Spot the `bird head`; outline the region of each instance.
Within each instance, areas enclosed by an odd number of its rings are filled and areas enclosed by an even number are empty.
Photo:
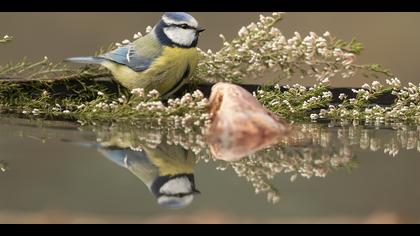
[[[157,178],[154,182],[151,187],[151,191],[153,192],[157,199],[158,204],[162,205],[169,208],[174,208],[176,209],[183,208],[191,204],[194,198],[194,195],[200,193],[195,187],[194,178],[193,174],[180,174],[175,176],[161,176]]]
[[[199,26],[197,20],[189,14],[182,12],[166,12],[162,17],[158,24],[155,26],[154,30],[161,43],[165,45],[176,45],[176,46],[189,48],[190,47],[196,47],[198,40],[199,34],[205,30]]]

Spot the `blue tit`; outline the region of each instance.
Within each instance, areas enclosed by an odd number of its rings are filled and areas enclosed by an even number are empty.
[[[194,174],[195,158],[194,154],[180,146],[169,145],[165,140],[155,148],[141,147],[142,151],[130,149],[130,146],[120,140],[115,139],[105,143],[101,143],[98,149],[103,155],[118,165],[127,169],[139,178],[148,188],[151,193],[156,197],[158,204],[171,208],[184,208],[192,203],[195,194],[199,193],[195,186]]]
[[[181,12],[169,12],[164,14],[160,20],[154,27],[150,33],[136,40],[131,43],[104,54],[93,57],[75,57],[66,59],[66,61],[79,63],[92,64],[99,64],[109,69],[114,77],[120,84],[129,89],[144,88],[146,92],[155,89],[160,93],[161,97],[168,97],[178,90],[196,69],[199,55],[196,47],[198,42],[199,35],[204,29],[198,26],[197,20],[187,13]]]

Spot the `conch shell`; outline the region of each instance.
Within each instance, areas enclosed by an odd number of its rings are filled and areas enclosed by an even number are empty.
[[[248,91],[241,87],[233,84],[221,82],[213,85],[209,101],[210,103],[210,111],[211,123],[206,132],[206,136],[213,158],[229,161],[236,161],[261,149],[277,143],[291,131],[289,124],[261,105]]]

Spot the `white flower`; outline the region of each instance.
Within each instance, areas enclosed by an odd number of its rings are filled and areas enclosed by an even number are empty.
[[[294,32],[295,37],[299,40],[301,40],[301,36],[299,32]]]
[[[149,91],[148,96],[152,97],[156,97],[159,96],[159,92],[157,90],[153,89],[154,90]]]
[[[326,78],[325,78],[320,82],[323,83],[326,84],[324,83],[329,83],[330,81],[328,77]]]
[[[131,90],[131,94],[136,95],[140,97],[143,97],[145,94],[144,88],[138,88]]]
[[[283,12],[273,12],[272,15],[274,17],[279,17],[283,15],[285,13]]]
[[[99,96],[104,96],[104,93],[100,91],[98,91],[97,94]]]
[[[310,115],[310,119],[313,120],[317,120],[319,117],[319,115],[314,113]]]
[[[343,93],[340,93],[339,98],[341,100],[345,99],[346,97],[347,99],[347,95]]]
[[[141,32],[137,32],[137,33],[133,35],[133,39],[137,39],[142,37],[142,33]]]
[[[151,26],[147,26],[145,30],[146,33],[150,33],[153,29]]]
[[[243,27],[239,30],[238,35],[239,37],[243,37],[248,35],[249,33],[246,27]]]
[[[63,114],[69,114],[71,112],[69,110],[65,110],[64,109]]]
[[[369,85],[365,83],[365,84],[362,85],[362,88],[368,90],[370,90],[370,85]]]
[[[32,112],[32,114],[37,115],[39,115],[40,111],[39,109],[33,109]]]
[[[325,92],[323,92],[322,98],[331,98],[332,97],[332,93],[329,91]]]
[[[372,83],[372,87],[375,89],[377,89],[381,87],[382,86],[380,82],[376,81],[373,81]]]

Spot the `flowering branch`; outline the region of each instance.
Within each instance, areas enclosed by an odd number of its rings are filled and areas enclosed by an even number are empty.
[[[259,21],[241,28],[236,38],[229,43],[222,34],[223,46],[220,50],[214,53],[210,50],[206,52],[201,51],[202,57],[199,63],[196,80],[214,82],[221,81],[240,82],[250,78],[262,78],[266,72],[279,72],[278,80],[290,78],[294,75],[309,78],[314,78],[318,81],[324,81],[338,75],[345,79],[355,76],[356,72],[391,75],[389,71],[382,68],[377,65],[360,65],[354,64],[356,58],[363,50],[362,44],[353,39],[348,42],[334,37],[327,31],[321,37],[313,32],[303,38],[300,33],[296,32],[294,37],[287,39],[275,26],[284,16],[280,13],[274,13],[270,16],[260,15]]]
[[[287,85],[282,87],[280,85],[276,85],[273,89],[264,89],[258,90],[254,96],[264,105],[272,111],[289,120],[301,120],[307,118],[312,111],[317,108],[326,106],[331,103],[332,95],[327,84],[321,82],[308,89],[304,86],[297,84],[290,86]]]
[[[329,82],[334,77],[350,78],[359,73],[366,76],[391,78],[393,73],[377,64],[365,65],[355,65],[356,58],[363,50],[362,44],[353,39],[349,41],[338,39],[327,32],[320,36],[312,32],[303,38],[297,31],[289,40],[275,26],[283,17],[283,13],[274,13],[270,16],[260,16],[259,21],[240,29],[236,38],[228,42],[222,34],[223,47],[215,53],[200,51],[202,56],[193,80],[212,82],[222,81],[243,82],[251,78],[261,78],[269,71],[278,73],[278,78],[272,81],[299,76],[303,78],[314,78],[317,82],[310,89],[300,85],[284,86],[277,85],[273,88],[262,88],[255,95],[267,108],[290,120],[347,119],[364,120],[381,119],[385,121],[402,121],[411,122],[417,120],[419,101],[407,98],[407,92],[411,97],[418,96],[411,92],[417,89],[412,87],[400,90],[385,86],[376,89],[376,84],[370,89],[355,90],[355,98],[345,99],[339,104],[332,104],[332,97]],[[15,64],[10,64],[0,67],[0,97],[0,111],[33,115],[33,111],[40,116],[59,118],[110,119],[126,119],[133,118],[133,112],[141,102],[137,100],[129,101],[133,96],[124,88],[112,82],[110,72],[102,67],[90,66],[74,69],[60,63],[56,64],[52,63],[46,58],[36,62],[28,62],[24,60]],[[152,109],[140,114],[136,117],[151,117],[164,119],[171,116],[185,116],[189,113],[193,113],[192,117],[200,119],[200,115],[186,108],[178,108],[168,113],[158,109]],[[371,105],[375,97],[392,91],[399,98],[394,105],[387,108]],[[92,107],[105,102],[108,105],[116,101],[126,95],[128,102],[118,105],[117,111],[101,115]],[[51,109],[57,104],[76,115],[71,116],[56,112]],[[121,42],[99,51],[97,55],[131,42],[127,39]],[[118,91],[112,91],[103,84],[103,80],[107,81]],[[144,101],[143,107],[147,108],[158,101]],[[76,112],[74,107],[83,106],[89,107],[82,112]],[[66,89],[69,93],[54,91],[57,87]],[[143,36],[141,32],[134,34],[133,40]],[[97,95],[99,91],[108,95],[107,99]],[[11,37],[4,36],[2,41],[10,41]],[[147,27],[146,33],[150,31],[152,27]],[[200,107],[204,107],[204,100]],[[205,110],[201,108],[196,112]]]
[[[95,99],[83,97],[76,98],[58,99],[53,96],[46,91],[42,92],[39,99],[33,100],[22,97],[17,104],[25,104],[13,106],[9,104],[6,106],[0,106],[0,112],[9,112],[21,114],[28,117],[39,117],[51,119],[55,119],[76,120],[83,125],[99,122],[122,121],[128,121],[133,124],[137,122],[143,123],[149,120],[155,120],[160,124],[164,124],[177,128],[183,128],[184,132],[188,132],[195,127],[202,129],[209,123],[209,115],[206,108],[208,101],[198,89],[192,93],[187,93],[180,98],[172,99],[168,99],[166,106],[159,98],[159,94],[155,89],[146,94],[143,89],[133,89],[130,94],[123,94],[118,97],[113,94],[108,95],[105,92],[99,91],[94,95]]]
[[[413,122],[420,123],[420,84],[417,86],[412,83],[408,83],[408,86],[404,87],[401,86],[401,82],[396,78],[392,79],[386,81],[387,85],[382,85],[379,81],[374,81],[371,85],[367,84],[363,85],[362,89],[354,90],[355,98],[348,99],[346,95],[339,95],[343,103],[336,105],[330,105],[327,110],[321,110],[319,116],[321,118],[326,118],[334,120],[353,120],[356,122],[373,123],[377,125],[381,125],[392,122],[404,122],[408,123]],[[389,106],[372,105],[370,101],[374,99],[378,96],[385,93],[390,93],[396,97],[395,101]]]

